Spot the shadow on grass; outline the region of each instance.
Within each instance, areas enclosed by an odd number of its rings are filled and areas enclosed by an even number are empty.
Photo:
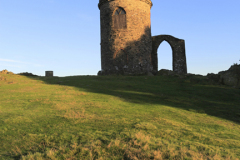
[[[29,78],[43,81],[47,84],[70,86],[75,87],[88,92],[97,93],[119,97],[122,99],[131,103],[144,104],[151,104],[164,105],[187,110],[193,112],[201,113],[206,114],[235,122],[236,123],[240,124],[240,90],[237,89],[214,85],[201,85],[187,82],[186,80],[175,77],[153,76],[155,77],[139,76],[83,76],[61,77],[30,77]]]

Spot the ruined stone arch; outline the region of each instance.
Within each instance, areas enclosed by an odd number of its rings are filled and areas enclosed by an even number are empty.
[[[185,41],[181,39],[176,38],[170,35],[160,35],[152,37],[152,50],[151,59],[154,71],[158,71],[158,58],[157,51],[161,43],[164,41],[168,42],[172,49],[172,56],[173,62],[172,60],[173,71],[179,74],[186,74],[187,72],[186,58],[185,49]]]

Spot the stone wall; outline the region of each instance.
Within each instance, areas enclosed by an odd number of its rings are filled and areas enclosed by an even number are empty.
[[[156,73],[158,70],[158,60],[157,51],[160,45],[163,41],[167,41],[170,45],[172,49],[173,65],[173,71],[177,73],[178,74],[187,74],[187,65],[186,60],[185,45],[185,41],[181,39],[176,38],[170,35],[158,35],[160,36],[156,36],[152,37],[152,59],[153,71]]]
[[[219,82],[224,85],[231,86],[236,87],[234,88],[239,88],[240,90],[240,63],[239,65],[235,64],[231,66],[228,70],[219,72],[216,76],[219,75],[218,78],[219,76]],[[208,77],[210,78],[211,77],[208,73]]]
[[[151,0],[100,0],[99,5],[100,12],[101,30],[101,63],[102,71],[106,74],[122,73],[126,74],[140,74],[153,71],[152,70],[151,60],[152,46],[151,27],[150,12],[152,4]],[[126,28],[122,29],[118,29],[114,28],[113,24],[113,18],[115,10],[121,7],[126,11]]]

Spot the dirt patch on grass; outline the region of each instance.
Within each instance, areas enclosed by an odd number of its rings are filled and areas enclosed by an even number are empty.
[[[81,111],[67,110],[68,111],[64,114],[63,118],[64,117],[68,119],[82,119],[83,117],[83,119],[87,118],[87,113],[86,115],[85,110],[84,107]]]
[[[4,77],[0,75],[0,81],[5,81],[8,80]]]

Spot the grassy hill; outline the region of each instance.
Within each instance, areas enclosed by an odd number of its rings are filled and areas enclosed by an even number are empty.
[[[70,160],[81,159],[114,159],[121,160],[154,159],[158,160],[167,159],[178,160],[217,159],[228,159],[239,160],[240,154],[240,90],[228,87],[215,85],[204,85],[193,83],[186,79],[175,77],[154,76],[156,77],[138,76],[87,76],[57,77],[29,77],[18,75],[0,74],[0,159],[21,159],[25,160],[42,159],[66,159]]]

